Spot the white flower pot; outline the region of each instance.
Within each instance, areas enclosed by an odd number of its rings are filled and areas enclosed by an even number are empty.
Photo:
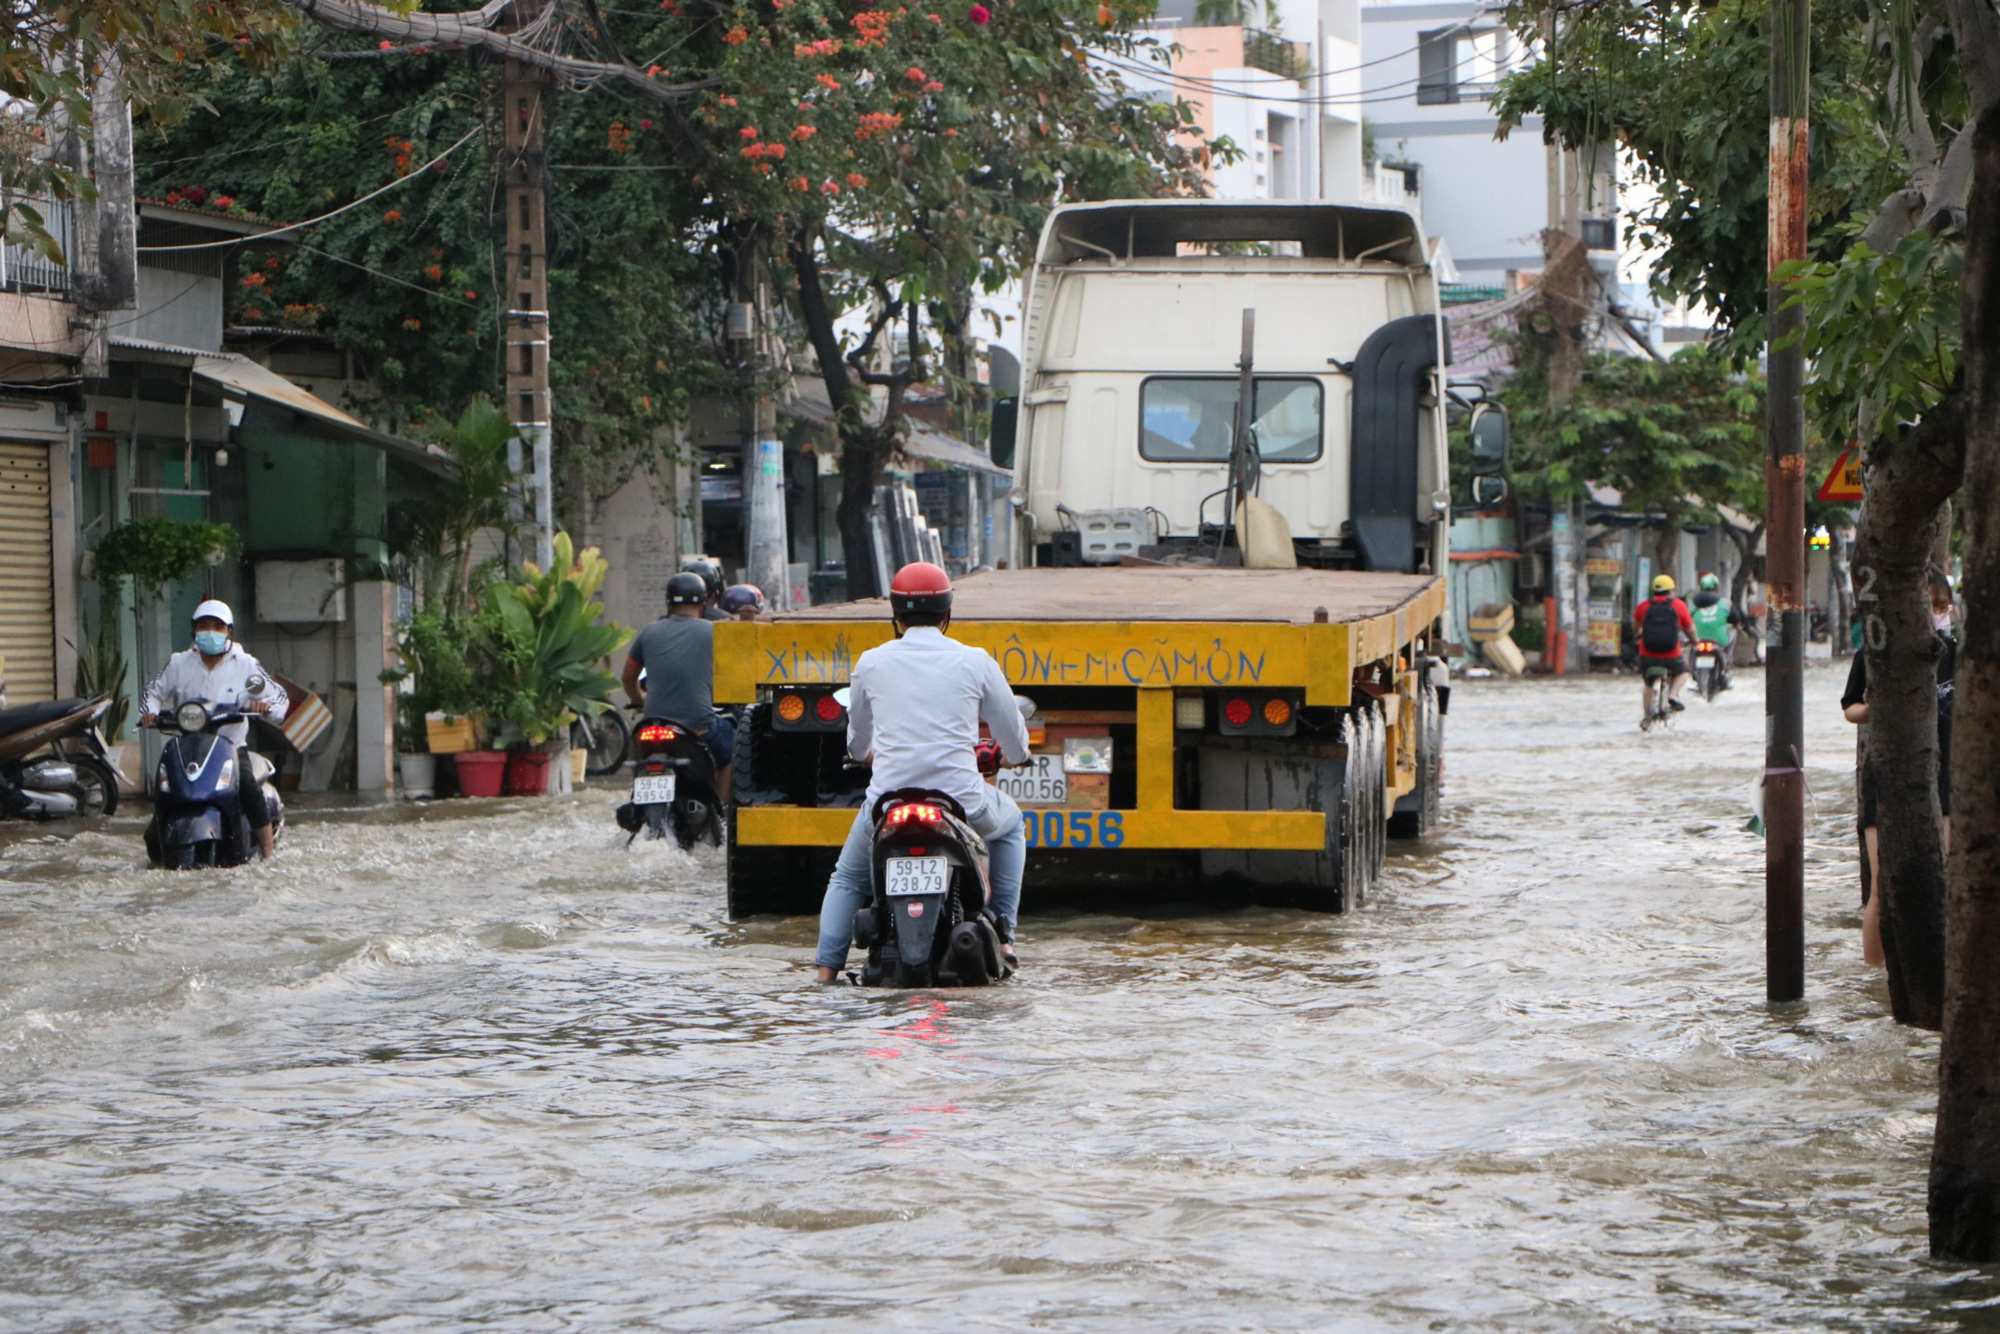
[[[435,757],[427,753],[398,753],[397,765],[403,788],[403,795],[407,798],[429,798],[434,795],[435,777]]]

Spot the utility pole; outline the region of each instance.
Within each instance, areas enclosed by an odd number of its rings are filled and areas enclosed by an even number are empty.
[[[772,611],[789,610],[788,547],[785,512],[782,444],[777,435],[777,409],[771,377],[789,376],[789,360],[771,328],[771,295],[759,261],[762,235],[751,229],[740,237],[735,260],[736,300],[746,323],[740,363],[748,379],[742,410],[741,504],[746,579],[762,590]]]
[[[1767,747],[1763,791],[1766,832],[1767,998],[1774,1003],[1797,1001],[1804,996],[1803,915],[1803,672],[1805,587],[1803,379],[1802,310],[1787,307],[1785,287],[1774,276],[1769,283],[1767,526],[1768,628],[1766,706]],[[1768,263],[1773,274],[1782,263],[1805,258],[1808,167],[1810,0],[1771,0]]]
[[[502,167],[506,239],[503,335],[505,350],[506,409],[520,440],[510,447],[510,466],[517,476],[530,468],[537,561],[545,570],[553,559],[552,536],[550,347],[546,271],[545,114],[553,80],[547,71],[508,60],[502,85],[504,144]],[[542,0],[516,0],[510,23],[515,32],[534,23]]]

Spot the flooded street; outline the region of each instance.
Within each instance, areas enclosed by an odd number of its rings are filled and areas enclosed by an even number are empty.
[[[1762,842],[1742,830],[1764,725],[1757,674],[1709,708],[1694,700],[1672,736],[1641,737],[1632,679],[1461,683],[1448,725],[1447,829],[1430,845],[1397,844],[1371,905],[1347,918],[1172,904],[1121,914],[1036,908],[1031,862],[1019,981],[987,993],[896,995],[808,986],[811,921],[726,921],[718,856],[621,845],[610,795],[301,815],[277,865],[201,878],[143,870],[136,814],[62,842],[19,824],[0,833],[0,1327],[25,1330],[330,1329],[1766,1330],[1983,1328],[2000,1322],[2000,1280],[1925,1260],[1923,1189],[1933,1098],[1935,1040],[1890,1025],[1883,985],[1860,964],[1852,830],[1852,731],[1839,718],[1840,669],[1809,672],[1808,1007],[1776,1016],[1763,1004]]]

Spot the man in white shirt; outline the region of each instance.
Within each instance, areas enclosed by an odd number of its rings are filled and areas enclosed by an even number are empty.
[[[233,613],[226,603],[211,598],[198,605],[193,615],[194,647],[173,654],[162,672],[147,686],[143,696],[140,727],[152,726],[160,714],[192,701],[239,704],[243,713],[267,716],[273,723],[282,721],[290,707],[287,693],[253,656],[233,642]],[[238,800],[267,860],[275,853],[274,837],[261,783],[252,779],[247,765],[238,786]],[[239,748],[246,745],[249,725],[246,719],[219,729]],[[245,690],[251,677],[263,678],[263,690],[253,697]]]
[[[987,843],[992,904],[1009,961],[1026,852],[1022,813],[1012,798],[982,780],[975,760],[981,722],[986,724],[1009,765],[1028,760],[1030,740],[1009,684],[990,653],[946,638],[952,600],[949,576],[934,564],[920,562],[905,566],[892,581],[890,600],[899,638],[864,653],[851,671],[849,687],[849,754],[873,763],[868,793],[840,855],[823,901],[816,965],[818,982],[833,983],[846,962],[856,913],[872,899],[872,804],[884,793],[912,787],[935,790],[954,798]]]

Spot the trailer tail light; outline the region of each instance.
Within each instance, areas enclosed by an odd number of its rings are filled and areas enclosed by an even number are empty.
[[[777,692],[771,701],[770,719],[775,730],[794,733],[824,733],[845,730],[847,710],[831,686],[824,688],[786,688]]]
[[[845,714],[845,709],[832,694],[820,696],[815,706],[815,711],[820,721],[828,724],[839,722]]]
[[[1299,703],[1296,692],[1255,691],[1239,694],[1224,694],[1219,698],[1218,731],[1225,735],[1274,736],[1292,736],[1297,732]]]
[[[677,729],[670,725],[657,723],[643,724],[636,733],[636,739],[642,745],[658,745],[672,742],[678,735]]]
[[[784,722],[799,722],[806,714],[806,703],[804,697],[796,693],[788,693],[779,697],[776,706],[777,717]]]
[[[912,822],[933,825],[943,822],[943,813],[937,805],[926,803],[908,803],[893,807],[886,813],[886,823],[892,827],[900,827]]]

